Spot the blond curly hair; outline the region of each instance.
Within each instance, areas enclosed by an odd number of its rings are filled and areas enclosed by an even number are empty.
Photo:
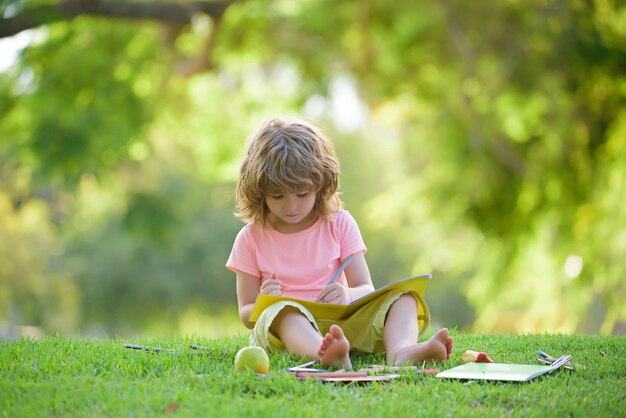
[[[262,124],[248,139],[246,155],[241,166],[239,178],[236,189],[237,216],[245,222],[265,225],[269,215],[269,210],[265,202],[265,197],[272,194],[282,194],[311,188],[316,194],[316,200],[313,211],[319,216],[331,218],[344,206],[338,193],[340,169],[332,144],[325,134],[316,126],[302,120],[290,120],[279,118],[271,118]]]

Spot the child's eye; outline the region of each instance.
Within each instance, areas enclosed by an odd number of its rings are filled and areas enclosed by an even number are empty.
[[[307,192],[302,192],[297,194],[298,197],[303,198],[309,195],[309,191],[305,191]]]
[[[279,200],[283,198],[285,196],[283,195],[270,195],[271,198],[277,200]]]

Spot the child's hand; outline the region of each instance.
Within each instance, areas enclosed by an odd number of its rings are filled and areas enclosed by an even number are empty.
[[[319,293],[316,301],[322,303],[343,304],[345,305],[351,302],[350,296],[346,287],[338,283],[333,283],[325,288]]]
[[[282,295],[282,283],[277,279],[275,274],[272,274],[270,278],[262,282],[260,289],[260,294],[275,295]]]

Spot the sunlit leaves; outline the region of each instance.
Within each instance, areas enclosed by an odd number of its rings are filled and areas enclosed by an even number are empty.
[[[342,2],[248,0],[232,4],[220,23],[211,55],[203,47],[216,22],[199,17],[188,27],[163,29],[154,23],[118,21],[86,17],[42,27],[16,64],[0,81],[0,155],[2,159],[1,192],[7,197],[5,228],[20,229],[15,242],[38,242],[52,237],[64,240],[68,253],[28,262],[18,258],[9,265],[26,277],[58,275],[80,287],[84,320],[108,322],[115,329],[165,329],[168,315],[189,317],[189,298],[232,295],[232,274],[222,267],[239,224],[234,218],[232,191],[245,138],[266,116],[303,114],[317,118],[334,140],[343,168],[341,186],[346,205],[358,220],[369,250],[367,257],[376,285],[413,274],[432,272],[435,277],[428,294],[435,320],[447,325],[475,326],[476,330],[611,331],[616,321],[625,321],[621,300],[625,297],[621,268],[626,252],[624,199],[626,166],[624,12],[614,1],[441,2],[381,1]],[[213,70],[183,78],[176,55],[209,59]],[[25,229],[23,209],[39,207],[40,233]],[[129,311],[142,317],[127,321]],[[147,301],[138,306],[137,294]]]
[[[20,64],[23,72],[33,72],[32,91],[17,95],[16,100],[24,106],[32,106],[37,111],[30,116],[31,122],[24,132],[28,139],[22,146],[37,160],[36,168],[45,177],[62,177],[74,183],[85,172],[102,173],[127,157],[127,148],[144,129],[145,125],[152,117],[152,102],[158,91],[159,80],[164,74],[153,60],[154,44],[143,41],[150,38],[150,30],[139,38],[136,27],[99,21],[86,20],[74,22],[71,27],[64,22],[50,26],[48,42],[29,48]],[[103,37],[107,42],[102,45]]]

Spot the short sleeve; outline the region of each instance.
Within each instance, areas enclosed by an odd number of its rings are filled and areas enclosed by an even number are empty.
[[[247,225],[241,229],[236,238],[226,265],[227,268],[235,272],[243,272],[259,278],[261,274],[258,266],[256,254],[256,246],[254,241],[250,232],[250,225]]]
[[[343,260],[350,255],[360,252],[366,253],[367,249],[362,237],[357,223],[350,213],[346,211],[341,211],[337,218],[341,251],[341,260]]]

